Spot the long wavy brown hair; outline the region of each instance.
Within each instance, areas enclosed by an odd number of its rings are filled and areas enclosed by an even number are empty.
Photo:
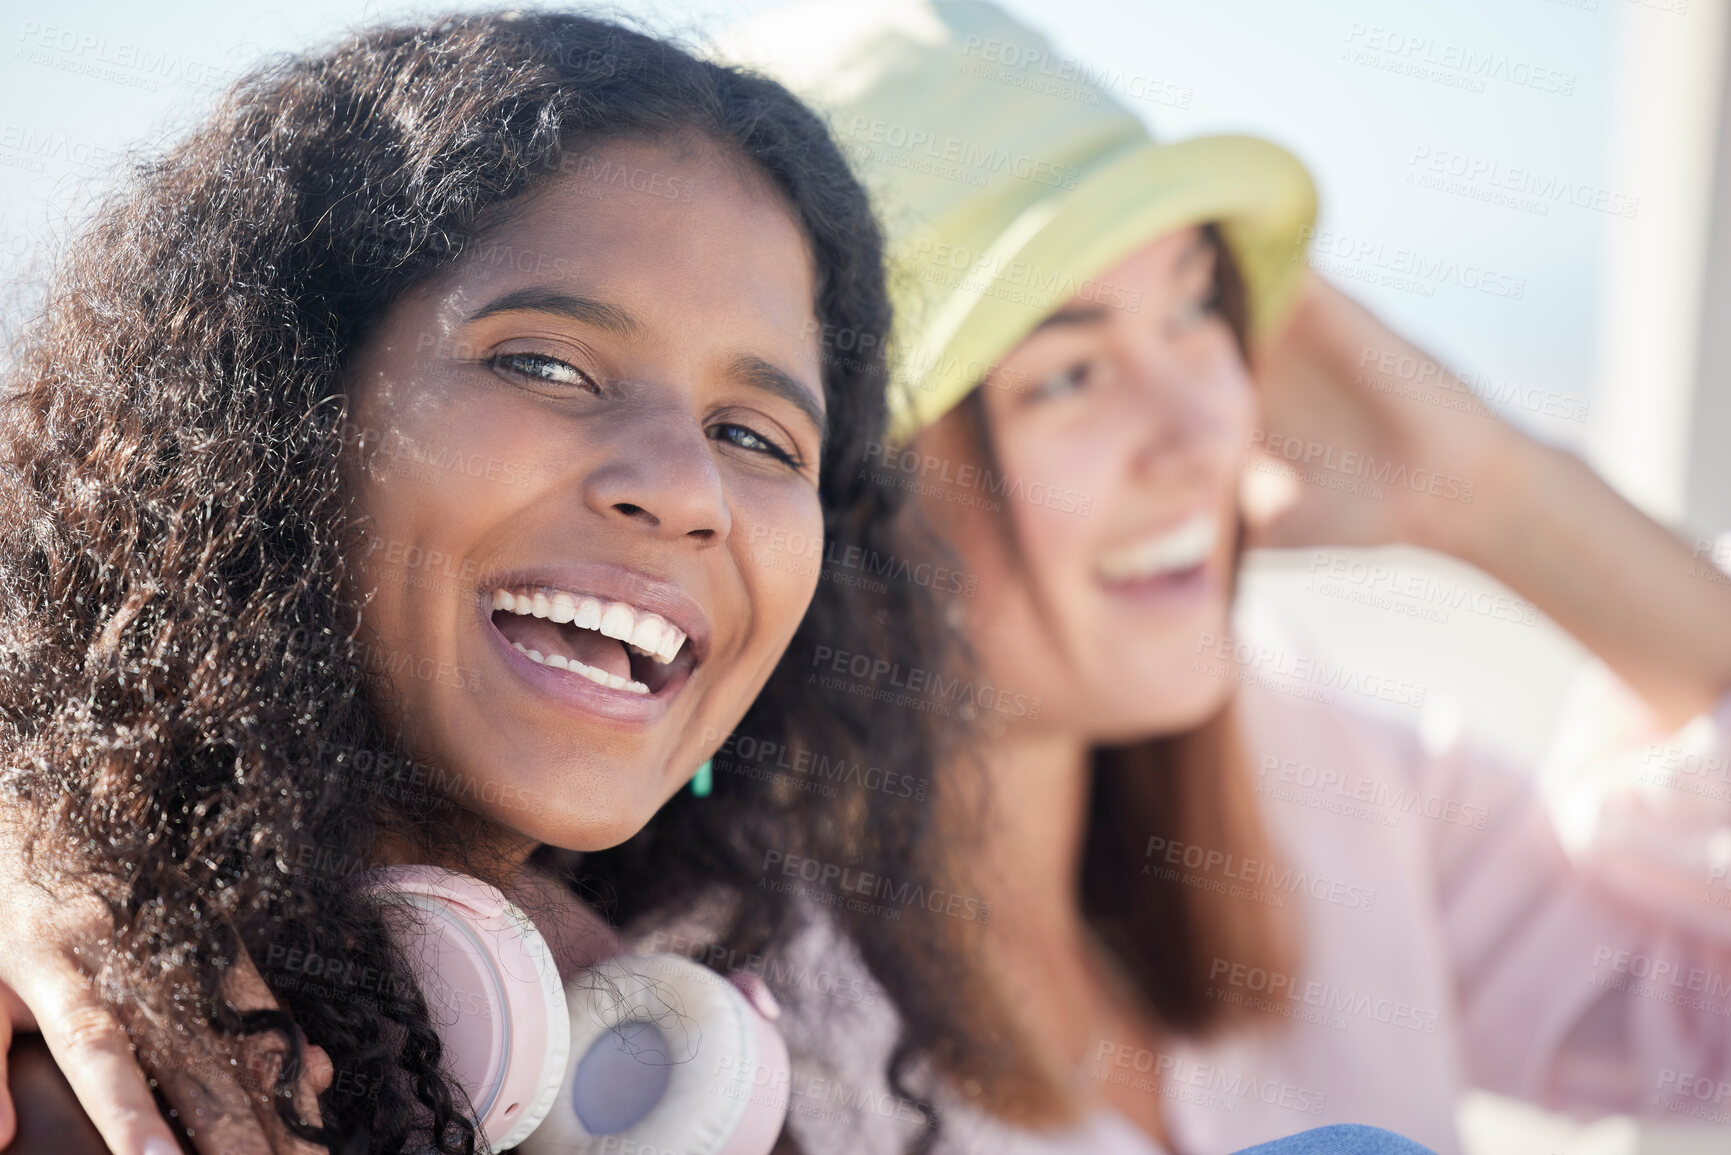
[[[188,1023],[236,1035],[281,1031],[290,1053],[274,1082],[276,1112],[301,1137],[345,1151],[472,1150],[476,1138],[457,1087],[440,1073],[440,1040],[374,909],[343,886],[382,831],[454,829],[460,808],[413,773],[372,709],[351,535],[357,516],[338,473],[349,416],[344,363],[409,288],[472,251],[518,199],[597,143],[697,131],[757,167],[781,192],[814,251],[830,431],[819,482],[829,547],[887,554],[896,495],[864,479],[866,446],[883,437],[886,379],[880,336],[890,328],[879,235],[865,196],[822,124],[775,82],[713,64],[619,24],[573,15],[469,15],[362,32],[320,52],[277,59],[242,78],[186,140],[130,172],[50,273],[37,309],[9,345],[0,400],[0,785],[34,832],[29,859],[58,893],[96,893],[112,915],[114,944],[97,981],[141,1035],[164,1039]],[[710,798],[681,793],[625,846],[581,857],[571,878],[620,923],[683,912],[719,891],[730,897],[716,940],[738,956],[771,949],[799,929],[797,899],[761,883],[766,848],[917,878],[942,876],[927,804],[880,790],[803,791],[772,777],[720,772]],[[822,581],[796,639],[740,728],[753,737],[885,767],[933,767],[943,759],[930,718],[912,710],[889,725],[869,698],[808,683],[811,655],[823,646],[932,669],[928,645],[943,632],[919,583]],[[891,1082],[926,1054],[966,1068],[967,1014],[943,918],[873,921],[858,947],[902,1017]],[[297,1120],[290,1100],[305,1040],[325,1048],[338,1070],[316,1125]],[[257,962],[284,1012],[237,1015],[222,996],[222,978],[242,950]],[[343,961],[332,973],[385,975],[362,992],[274,965],[286,954]]]

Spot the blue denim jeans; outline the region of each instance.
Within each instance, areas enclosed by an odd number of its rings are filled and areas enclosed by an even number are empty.
[[[1358,1125],[1333,1125],[1312,1130],[1240,1151],[1235,1155],[1435,1155],[1428,1148],[1392,1132],[1373,1127]]]

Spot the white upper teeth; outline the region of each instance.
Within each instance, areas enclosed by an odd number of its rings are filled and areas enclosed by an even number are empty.
[[[602,634],[619,640],[664,664],[672,661],[688,638],[686,634],[658,614],[637,609],[625,603],[543,588],[531,594],[516,593],[505,588],[495,588],[493,595],[493,608],[549,620],[555,623],[571,623],[579,628],[596,630]]]
[[[1218,542],[1219,518],[1212,513],[1197,513],[1167,531],[1116,549],[1101,557],[1097,565],[1098,572],[1109,581],[1131,580],[1190,569],[1208,559]]]

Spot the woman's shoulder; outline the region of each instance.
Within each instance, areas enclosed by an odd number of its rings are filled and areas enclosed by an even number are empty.
[[[1061,1131],[1037,1132],[1013,1127],[977,1109],[938,1080],[911,1075],[911,1087],[892,1087],[886,1074],[901,1026],[893,1003],[872,978],[851,939],[821,906],[806,909],[806,925],[782,959],[765,961],[765,976],[779,997],[785,996],[782,1026],[796,1060],[788,1122],[806,1150],[901,1155],[920,1134],[927,1109],[941,1121],[936,1155],[1164,1155],[1163,1149],[1125,1119],[1110,1110],[1099,1110]]]

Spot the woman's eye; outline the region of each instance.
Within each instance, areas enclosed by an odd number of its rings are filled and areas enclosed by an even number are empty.
[[[788,465],[797,467],[800,463],[794,456],[748,427],[729,422],[711,427],[711,438],[717,440],[725,440],[741,448],[771,457]]]
[[[1207,291],[1187,299],[1174,309],[1172,316],[1172,326],[1177,332],[1186,330],[1207,318],[1218,310],[1220,302],[1218,291],[1211,286]]]
[[[1038,383],[1030,392],[1031,396],[1036,399],[1056,398],[1070,394],[1080,389],[1089,380],[1090,368],[1089,363],[1079,363],[1061,371],[1051,374]]]
[[[495,355],[487,361],[492,367],[532,381],[553,385],[582,388],[595,392],[600,392],[589,376],[568,363],[550,356],[534,353],[505,353]]]

